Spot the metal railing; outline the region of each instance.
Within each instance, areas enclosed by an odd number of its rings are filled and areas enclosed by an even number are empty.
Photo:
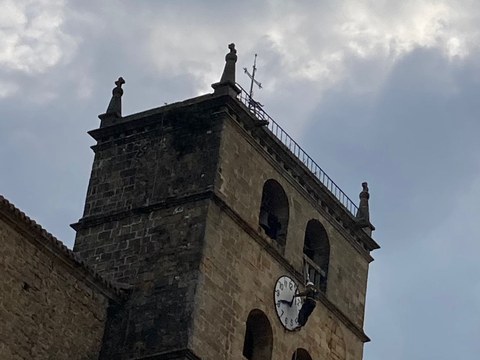
[[[251,98],[247,92],[239,85],[237,84],[241,91],[237,98],[246,105],[250,112],[260,120],[268,122],[267,127],[270,132],[287,147],[290,152],[305,165],[312,174],[329,190],[350,213],[354,216],[356,215],[358,208],[357,206],[340,188],[322,169],[298,144],[298,143],[289,136],[287,132],[266,113],[263,109],[263,105]]]

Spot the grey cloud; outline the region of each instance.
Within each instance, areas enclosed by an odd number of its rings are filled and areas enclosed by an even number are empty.
[[[89,147],[94,142],[85,132],[98,126],[97,115],[106,109],[115,79],[120,75],[125,78],[124,112],[130,113],[195,96],[220,78],[227,43],[236,41],[239,55],[237,78],[242,85],[249,84],[240,69],[251,66],[254,52],[258,52],[259,79],[265,86],[255,94],[271,115],[299,140],[312,156],[356,202],[362,180],[368,180],[371,188],[372,219],[378,230],[374,234],[382,246],[371,269],[365,328],[374,341],[366,347],[365,360],[442,359],[453,358],[476,359],[478,355],[480,285],[473,275],[479,272],[476,256],[479,249],[476,232],[480,210],[476,204],[480,191],[474,184],[480,183],[478,102],[479,82],[478,49],[467,40],[468,55],[449,58],[445,45],[450,36],[475,39],[469,14],[474,17],[479,12],[470,4],[458,9],[457,18],[441,12],[439,18],[448,20],[441,30],[440,40],[395,38],[385,43],[384,32],[396,37],[398,24],[407,24],[416,2],[409,2],[396,17],[397,8],[377,5],[373,10],[361,2],[327,2],[290,5],[286,2],[241,2],[212,1],[208,7],[198,1],[168,2],[147,1],[130,3],[84,1],[65,3],[61,32],[78,41],[73,55],[38,73],[0,70],[0,80],[18,86],[18,92],[0,99],[0,192],[72,247],[74,233],[67,225],[80,218],[93,154]]]

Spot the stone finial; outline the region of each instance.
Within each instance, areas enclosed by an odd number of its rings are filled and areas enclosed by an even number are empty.
[[[236,54],[237,52],[235,48],[235,44],[231,42],[228,46],[228,47],[230,51],[225,57],[225,62],[226,62],[223,74],[222,75],[220,82],[222,83],[226,82],[230,82],[235,83],[235,65],[237,61],[237,56]]]
[[[118,114],[120,118],[121,116],[121,98],[123,94],[123,90],[121,86],[125,84],[125,80],[121,77],[119,77],[119,78],[115,83],[116,87],[112,90],[112,97],[109,104],[107,109],[106,114]]]
[[[362,182],[362,190],[359,195],[360,202],[356,216],[357,224],[366,231],[368,235],[371,235],[372,231],[375,230],[374,226],[370,223],[369,208],[369,191],[367,182]]]
[[[225,65],[223,73],[220,82],[212,84],[213,89],[215,94],[228,94],[236,97],[240,93],[240,89],[236,85],[235,79],[236,71],[236,67],[237,57],[236,53],[235,44],[231,42],[228,47],[230,51],[225,57]]]

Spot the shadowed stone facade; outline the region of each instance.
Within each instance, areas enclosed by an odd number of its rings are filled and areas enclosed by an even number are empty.
[[[96,154],[86,201],[85,216],[75,225],[77,236],[74,250],[98,272],[110,280],[127,284],[132,287],[131,295],[126,307],[130,320],[126,319],[120,335],[115,332],[111,341],[112,349],[104,349],[111,357],[121,354],[157,354],[172,349],[187,349],[189,327],[194,307],[194,296],[199,280],[205,225],[217,167],[221,127],[221,121],[211,121],[219,101],[195,101],[125,118],[114,125],[102,128],[91,133],[99,143],[93,148]],[[121,339],[121,346],[114,340]]]
[[[10,360],[33,359],[47,359],[92,360],[97,359],[101,348],[108,308],[109,304],[119,303],[123,302],[121,293],[80,262],[75,255],[51,235],[0,196],[0,270],[2,275],[0,281],[0,359]]]
[[[213,85],[214,93],[124,117],[120,114],[123,78],[118,80],[106,113],[100,115],[101,127],[89,133],[97,142],[92,148],[95,154],[83,216],[73,227],[77,232],[74,251],[93,273],[102,275],[103,283],[116,283],[117,297],[94,292],[88,306],[97,311],[92,320],[91,358],[110,359],[291,359],[294,353],[308,359],[361,360],[364,342],[369,341],[363,330],[368,264],[373,260],[369,252],[379,247],[370,236],[373,229],[368,216],[368,187],[364,186],[361,214],[358,218],[348,211],[287,147],[265,127],[266,121],[258,118],[236,97],[241,91],[235,83],[236,50],[231,43],[221,81]],[[328,280],[305,327],[295,331],[286,331],[277,317],[273,296],[275,281],[286,274],[302,287],[305,282],[304,238],[307,225],[312,219],[321,224],[328,239],[328,269],[319,269]],[[259,220],[264,184],[272,180],[285,192],[288,218],[282,231],[286,235],[281,244],[267,233]],[[246,326],[250,313],[262,320],[262,335]],[[262,337],[261,341],[245,339],[252,335]]]

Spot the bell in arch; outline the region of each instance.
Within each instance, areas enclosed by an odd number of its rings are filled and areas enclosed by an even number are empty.
[[[259,216],[259,224],[267,233],[269,229],[269,223],[268,219],[269,215],[267,211],[262,207]]]

